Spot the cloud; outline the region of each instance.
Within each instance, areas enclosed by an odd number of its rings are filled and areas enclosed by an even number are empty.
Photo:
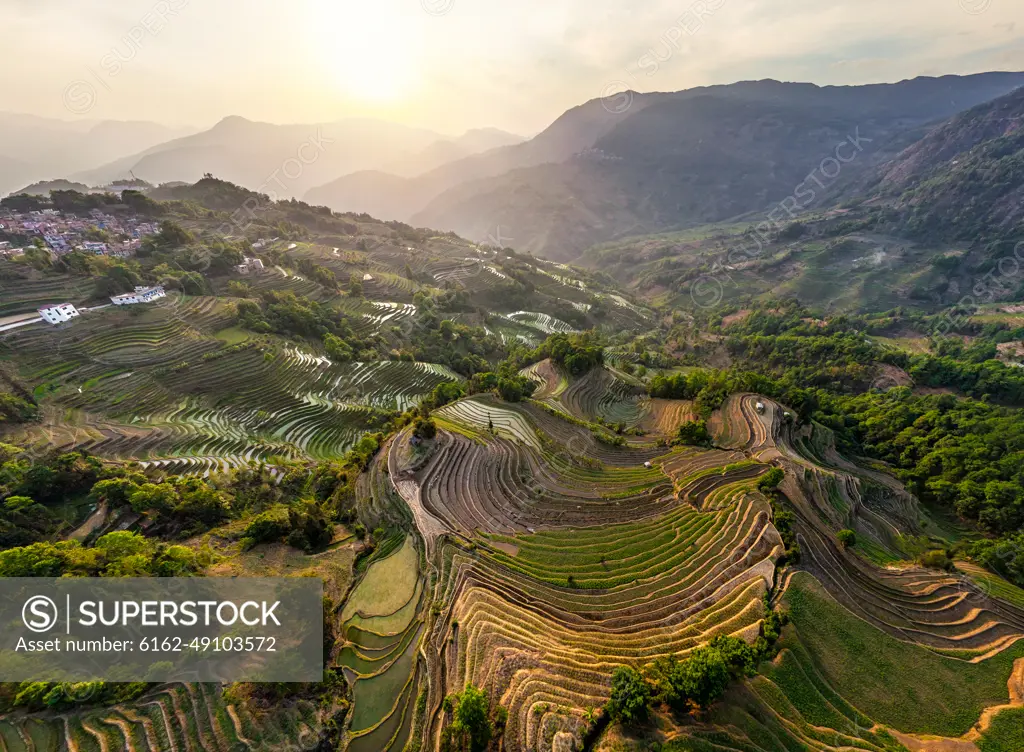
[[[771,78],[841,84],[899,80],[928,72],[966,73],[995,68],[1024,68],[1016,2],[994,0],[983,13],[966,13],[960,5],[984,0],[739,0],[646,0],[642,3],[602,0],[458,0],[442,15],[425,12],[419,0],[372,0],[372,6],[345,0],[193,0],[159,39],[150,41],[96,107],[98,116],[210,122],[230,113],[279,122],[330,120],[350,115],[378,114],[448,131],[489,124],[515,131],[537,131],[568,108],[600,95],[609,82],[623,80],[640,91],[664,91],[744,79]],[[7,108],[60,115],[60,91],[120,41],[157,0],[1,0],[0,21],[8,31],[3,53],[12,63],[0,67]],[[414,67],[403,101],[384,105],[359,96],[350,85],[360,66]],[[360,54],[346,56],[341,48],[353,36],[359,39]],[[38,55],[38,28],[47,28],[46,56]],[[15,60],[32,59],[29,71]]]

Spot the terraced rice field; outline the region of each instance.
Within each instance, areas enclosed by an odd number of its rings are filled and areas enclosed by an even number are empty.
[[[1007,680],[1015,661],[1024,657],[1024,644],[1018,643],[982,664],[937,654],[905,640],[880,634],[867,623],[843,608],[807,573],[797,573],[785,597],[795,624],[784,644],[810,659],[823,680],[839,695],[870,718],[906,733],[918,733],[957,737],[967,733],[978,720],[984,706],[1004,704],[1007,700]],[[861,653],[871,654],[872,671],[858,671],[849,658]]]
[[[371,752],[387,750],[401,751],[411,735],[415,701],[421,673],[417,656],[424,631],[422,608],[424,587],[419,575],[419,554],[414,539],[408,536],[393,553],[374,562],[351,594],[341,613],[344,640],[337,654],[337,661],[352,689],[354,706],[346,736],[348,750]]]
[[[488,431],[493,427],[494,434],[539,450],[540,442],[535,431],[529,423],[520,413],[497,405],[494,400],[483,398],[470,398],[442,408],[434,412],[436,416],[459,423],[478,431]]]
[[[547,314],[539,312],[519,311],[500,316],[514,323],[527,326],[533,328],[546,335],[558,333],[573,333],[578,331],[567,323]]]
[[[430,555],[434,601],[443,605],[439,617],[427,623],[424,646],[430,689],[423,738],[432,739],[443,722],[439,699],[471,682],[483,687],[510,712],[505,750],[549,749],[556,734],[582,739],[584,709],[605,702],[612,668],[623,663],[639,666],[667,653],[684,653],[716,634],[756,634],[782,542],[771,524],[769,505],[753,490],[764,465],[736,466],[744,454],[658,448],[608,447],[595,440],[589,430],[529,404],[510,405],[477,396],[434,411],[441,432],[428,459],[406,470],[396,458],[410,456],[405,435],[391,445],[391,480],[411,508]],[[533,372],[546,383],[558,374],[541,367]]]
[[[673,732],[681,750],[898,750],[898,734],[964,732],[963,721],[975,722],[984,703],[997,700],[1010,669],[1024,647],[1024,612],[966,578],[918,569],[885,569],[837,545],[833,530],[852,524],[880,547],[898,545],[899,534],[918,518],[912,500],[896,483],[840,457],[825,435],[794,425],[780,405],[754,395],[736,395],[711,420],[720,449],[605,446],[586,428],[530,403],[508,404],[477,396],[435,411],[440,436],[420,459],[404,433],[389,448],[390,481],[407,504],[426,547],[432,597],[441,613],[426,619],[422,647],[429,696],[420,738],[430,745],[447,721],[440,699],[472,682],[509,711],[505,750],[562,750],[580,743],[588,727],[584,709],[604,704],[615,665],[642,666],[663,654],[682,655],[719,633],[755,638],[769,592],[798,612],[775,666],[736,688],[713,710],[714,726],[684,723]],[[929,687],[932,715],[917,723],[877,702],[866,715],[865,689],[855,685],[854,661],[874,648],[853,642],[855,632],[894,651],[893,669],[927,660],[952,672],[942,687]],[[783,546],[757,481],[772,463],[787,470],[783,487],[794,504],[805,572],[779,580],[775,567]],[[568,382],[548,362],[523,371],[538,382],[538,397],[590,416],[601,402],[591,381]],[[820,603],[826,598],[856,630],[843,634],[848,658],[835,657],[833,674],[817,663],[821,624],[844,621],[806,616],[794,600],[810,590]],[[648,405],[646,426],[667,436],[693,411],[686,402],[661,401]],[[977,694],[957,710],[944,690],[955,684]]]
[[[417,311],[416,306],[410,303],[384,302],[374,302],[369,304],[375,309],[375,313],[363,314],[366,319],[378,327],[386,325],[396,325],[415,316]]]
[[[697,413],[691,401],[654,398],[649,401],[649,410],[643,418],[641,425],[646,431],[658,435],[670,436],[675,435],[682,424],[697,419]]]
[[[933,650],[972,659],[999,653],[1024,636],[1024,611],[1010,599],[990,598],[986,588],[971,584],[968,578],[915,567],[893,568],[878,565],[904,558],[901,548],[903,535],[917,535],[922,516],[915,500],[892,477],[855,465],[838,455],[827,431],[818,427],[797,429],[783,417],[784,409],[770,400],[749,395],[737,395],[729,399],[711,423],[716,427],[716,443],[736,447],[759,459],[771,458],[790,471],[782,485],[797,521],[797,538],[802,550],[801,567],[814,575],[838,602],[882,632]],[[857,533],[861,555],[843,549],[835,539],[835,530],[852,527]],[[754,407],[759,400],[766,407],[760,414]]]
[[[136,458],[151,466],[175,472],[210,474],[253,461],[270,463],[297,458],[327,459],[343,455],[365,432],[381,425],[387,412],[406,410],[441,383],[461,378],[449,369],[434,364],[391,362],[333,364],[328,358],[255,336],[232,346],[219,337],[229,321],[227,308],[215,298],[171,298],[167,305],[91,312],[62,330],[34,327],[4,333],[1,346],[38,370],[27,375],[42,384],[38,393],[78,417],[82,430],[79,445],[106,456]],[[54,349],[60,353],[61,367],[52,367]]]
[[[340,730],[341,748],[358,752],[433,750],[450,718],[443,697],[473,683],[510,714],[501,747],[508,752],[560,752],[581,747],[590,727],[585,709],[605,704],[616,666],[641,667],[663,655],[685,655],[720,633],[755,640],[768,607],[782,603],[791,613],[778,656],[755,677],[739,683],[701,719],[677,719],[666,733],[667,749],[747,752],[830,751],[899,752],[912,736],[941,735],[962,741],[985,708],[1007,703],[1007,679],[1024,658],[1024,594],[968,563],[955,574],[903,564],[906,539],[921,533],[918,504],[893,478],[840,456],[826,428],[796,425],[783,406],[757,395],[732,395],[709,421],[716,449],[669,445],[665,440],[696,413],[689,402],[647,399],[639,382],[609,366],[572,379],[545,361],[522,371],[539,385],[532,401],[512,404],[479,394],[433,411],[439,434],[432,442],[414,442],[408,429],[392,438],[358,481],[355,506],[386,533],[373,554],[356,566],[353,586],[335,614],[340,636],[328,659],[347,680],[353,705]],[[59,331],[28,328],[0,334],[0,351],[22,354],[43,399],[64,418],[49,443],[81,446],[175,472],[214,473],[253,461],[338,457],[363,433],[458,375],[439,365],[402,362],[345,363],[263,336],[224,336],[232,319],[217,298],[175,298],[146,310],[96,312]],[[122,707],[0,719],[0,750],[175,750],[293,749],[320,734],[328,711],[300,701],[264,713],[226,704],[218,687],[173,685]],[[417,314],[411,296],[424,287],[389,271],[393,250],[385,245],[368,254],[334,255],[331,248],[299,247],[342,273],[368,272],[372,301],[330,295],[301,275],[273,273],[253,278],[253,288],[307,290],[361,318],[366,332],[400,324]],[[482,291],[505,280],[488,256],[460,247],[458,255],[426,260],[422,268],[444,286]],[[757,481],[772,465],[786,470],[782,489],[803,557],[780,570],[784,544]],[[488,320],[510,338],[533,342],[572,327],[545,314],[522,311]],[[536,278],[573,296],[580,311],[594,295],[538,266]],[[597,421],[642,429],[624,446],[612,446]],[[623,298],[607,296],[615,315],[637,324],[647,312]],[[1015,714],[996,713],[991,739],[1014,739]],[[834,531],[848,527],[858,532],[854,551],[839,546]],[[603,740],[592,748],[612,752],[615,740]]]
[[[728,511],[701,519],[688,512],[644,526],[608,528],[515,538],[516,556],[502,552],[479,558],[451,545],[441,549],[444,601],[454,603],[446,624],[432,633],[432,644],[444,659],[446,687],[470,683],[491,688],[511,713],[505,745],[517,749],[548,748],[554,733],[580,733],[582,709],[601,704],[607,696],[611,668],[622,663],[640,665],[668,653],[684,653],[716,634],[749,633],[763,614],[761,601],[775,573],[771,558],[780,544],[763,507],[738,500]],[[552,558],[550,548],[562,548],[576,557],[586,579],[570,586],[564,578],[575,569]],[[444,642],[453,623],[458,623],[456,644]],[[724,559],[717,554],[724,545],[734,554]],[[650,538],[653,529],[666,530],[662,537]],[[635,567],[646,572],[639,580],[631,569]],[[619,570],[604,574],[605,564]]]
[[[225,703],[218,684],[166,685],[132,703],[101,710],[88,710],[45,717],[31,716],[0,719],[0,744],[10,752],[45,752],[51,750],[76,750],[80,752],[111,752],[118,750],[153,752],[212,750],[227,752],[238,750],[298,750],[318,737],[324,721],[318,708],[309,702],[289,703],[269,712],[255,713],[245,706],[236,706]]]
[[[642,386],[623,380],[604,368],[594,368],[583,376],[572,381],[571,385],[557,397],[557,402],[570,414],[588,421],[601,421],[611,424],[621,424],[626,427],[633,427],[645,420],[651,406]]]
[[[546,359],[524,369],[519,373],[537,383],[538,387],[532,395],[533,399],[546,402],[553,405],[557,404],[557,400],[569,386],[569,379],[550,359]]]
[[[36,279],[25,279],[21,276],[26,273],[21,266],[0,258],[0,319],[17,314],[35,313],[40,306],[69,302],[77,306],[83,306],[93,299],[95,287],[90,280],[61,277],[55,277]]]

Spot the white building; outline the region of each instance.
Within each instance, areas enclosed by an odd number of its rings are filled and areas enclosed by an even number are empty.
[[[110,299],[114,305],[127,305],[152,302],[154,300],[166,297],[166,293],[163,286],[158,285],[151,287],[146,287],[136,286],[134,292],[113,296]]]
[[[73,318],[80,316],[79,311],[71,303],[67,303],[50,306],[42,307],[38,309],[40,315],[43,320],[52,325],[57,325],[68,321]]]
[[[242,274],[249,274],[250,272],[254,272],[258,273],[264,271],[265,268],[263,262],[258,258],[253,258],[245,257],[243,263],[235,267],[238,272]]]

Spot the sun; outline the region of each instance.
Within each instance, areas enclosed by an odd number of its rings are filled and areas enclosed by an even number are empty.
[[[407,97],[417,85],[417,39],[408,19],[390,7],[385,0],[372,3],[358,4],[347,2],[321,2],[318,24],[322,24],[321,31],[323,63],[338,86],[350,96],[360,100],[378,102],[393,102]]]

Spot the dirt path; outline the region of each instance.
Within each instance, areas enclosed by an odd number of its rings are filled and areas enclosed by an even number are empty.
[[[395,451],[401,437],[395,437],[388,450],[388,456],[389,476],[397,491],[408,506],[413,515],[415,523],[426,545],[428,558],[432,555],[436,538],[445,533],[450,531],[446,524],[433,515],[424,507],[421,497],[421,489],[419,483],[407,476],[403,478],[402,473],[399,469]]]
[[[1015,661],[1014,668],[1008,680],[1009,703],[987,708],[983,711],[979,721],[969,732],[959,739],[945,738],[935,738],[927,739],[899,732],[892,729],[886,729],[911,752],[979,752],[976,742],[990,726],[995,716],[1003,710],[1024,706],[1024,657]]]
[[[106,501],[102,501],[91,515],[75,530],[69,535],[69,539],[83,541],[106,521],[108,510],[108,505]]]
[[[911,752],[979,752],[978,748],[973,742],[960,739],[937,739],[925,740],[889,729],[889,733]]]
[[[1024,657],[1015,661],[1013,670],[1007,682],[1009,698],[1009,703],[1002,705],[985,708],[977,725],[965,735],[964,739],[977,740],[989,728],[995,716],[1002,711],[1024,706]]]

